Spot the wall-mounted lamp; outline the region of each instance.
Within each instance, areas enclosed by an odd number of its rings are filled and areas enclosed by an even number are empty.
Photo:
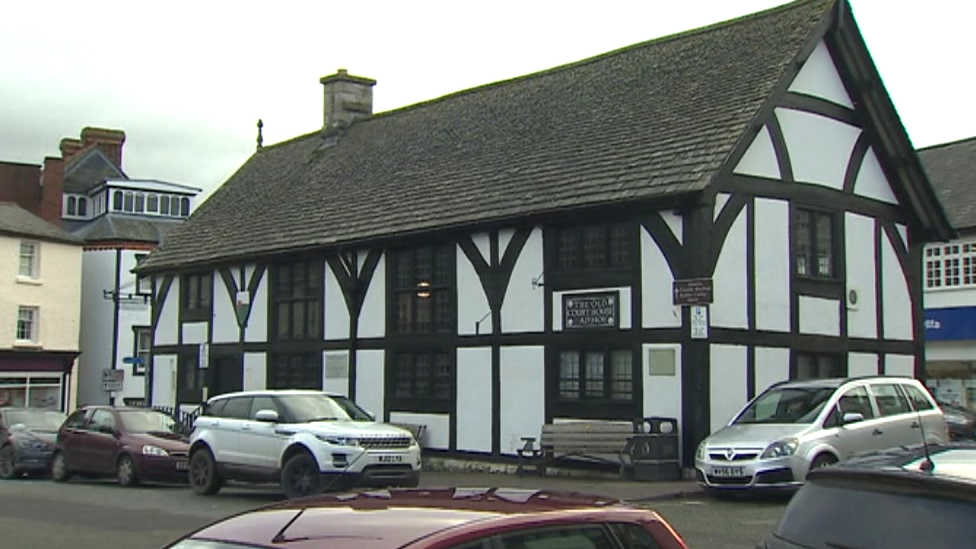
[[[491,314],[491,311],[487,312],[482,318],[475,322],[475,335],[480,335],[480,327],[481,323],[487,319]]]
[[[431,296],[430,289],[430,283],[425,280],[421,280],[417,285],[417,290],[416,295],[420,298],[428,298]]]

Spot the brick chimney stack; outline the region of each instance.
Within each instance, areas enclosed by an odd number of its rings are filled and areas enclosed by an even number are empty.
[[[97,147],[117,168],[122,169],[122,150],[125,139],[125,133],[120,130],[116,130],[94,127],[84,127],[81,133],[81,144],[83,149],[93,145]]]
[[[372,89],[376,81],[368,78],[349,75],[346,69],[338,69],[336,74],[323,77],[319,80],[324,89],[324,108],[323,133],[329,135],[349,126],[356,120],[368,118],[372,115]]]
[[[45,157],[41,179],[41,195],[39,216],[50,223],[61,226],[62,203],[64,179],[64,159],[55,157]]]
[[[67,160],[69,159],[79,152],[83,147],[81,140],[73,138],[63,138],[60,143],[60,150],[62,159]]]

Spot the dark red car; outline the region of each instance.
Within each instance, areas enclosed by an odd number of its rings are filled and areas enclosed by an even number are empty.
[[[615,499],[587,495],[518,489],[486,488],[446,488],[438,489],[402,488],[358,493],[330,494],[290,500],[243,513],[212,524],[170,545],[167,549],[394,549],[688,549],[682,539],[661,516],[650,510],[631,507]]]
[[[58,432],[51,468],[52,478],[57,481],[66,481],[74,474],[89,476],[115,476],[120,485],[131,486],[143,481],[186,483],[187,477],[188,441],[182,425],[173,417],[157,410],[131,407],[89,406],[73,412],[63,423]]]

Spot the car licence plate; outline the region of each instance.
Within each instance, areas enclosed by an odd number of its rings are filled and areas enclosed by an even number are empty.
[[[380,463],[398,463],[402,462],[402,456],[398,455],[379,455],[376,460]]]
[[[176,461],[176,469],[179,470],[187,470],[188,468],[188,463],[186,460]]]
[[[711,469],[711,475],[719,477],[738,477],[745,476],[745,471],[744,467],[738,466],[713,466]]]

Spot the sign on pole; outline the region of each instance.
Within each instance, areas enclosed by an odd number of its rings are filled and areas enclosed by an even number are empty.
[[[691,339],[708,339],[708,307],[699,305],[691,307]]]
[[[673,285],[673,306],[700,305],[706,305],[713,302],[713,283],[711,278],[697,278],[695,279],[684,279],[674,280]]]
[[[120,369],[113,369],[110,368],[102,370],[102,382],[103,390],[108,391],[121,391],[122,389],[124,377],[124,370]]]

